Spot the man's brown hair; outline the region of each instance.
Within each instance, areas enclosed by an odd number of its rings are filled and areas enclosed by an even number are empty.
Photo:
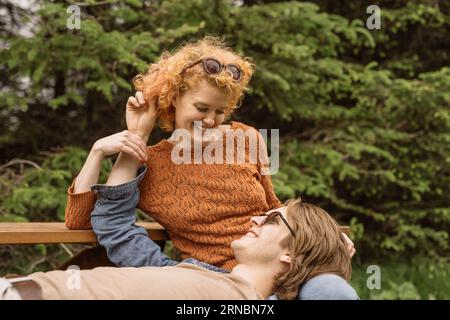
[[[344,239],[336,222],[325,210],[311,204],[301,202],[301,199],[290,200],[286,203],[287,211],[287,219],[295,234],[295,239],[290,235],[283,240],[282,245],[288,248],[292,262],[288,271],[280,275],[277,279],[275,286],[275,292],[280,299],[296,299],[298,294],[298,290],[301,285],[315,276],[326,273],[330,273],[340,276],[348,281],[351,275],[351,258]]]

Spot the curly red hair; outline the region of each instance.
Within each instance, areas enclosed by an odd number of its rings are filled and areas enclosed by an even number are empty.
[[[158,114],[159,125],[163,130],[172,131],[174,127],[175,109],[173,105],[173,101],[188,89],[194,87],[198,81],[204,79],[220,88],[227,90],[229,97],[225,114],[230,115],[234,109],[238,107],[242,99],[244,93],[248,88],[248,84],[254,71],[254,66],[250,58],[241,56],[225,45],[223,41],[215,37],[208,36],[198,41],[191,43],[187,43],[173,53],[164,52],[156,63],[150,64],[146,73],[137,75],[133,79],[134,88],[138,91],[142,91],[146,101],[155,101]],[[238,82],[232,79],[232,77],[225,69],[219,75],[208,75],[203,69],[200,64],[188,69],[181,75],[182,70],[191,64],[203,58],[215,58],[225,65],[231,63],[239,66],[243,72],[243,76]]]

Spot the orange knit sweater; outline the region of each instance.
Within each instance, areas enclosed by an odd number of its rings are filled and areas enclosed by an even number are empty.
[[[274,192],[270,176],[260,174],[260,165],[247,163],[239,164],[174,164],[171,160],[171,152],[174,145],[165,139],[148,148],[147,172],[140,186],[140,199],[138,207],[166,228],[174,245],[181,253],[183,258],[191,257],[230,270],[236,265],[230,245],[232,241],[243,236],[250,227],[250,217],[261,214],[268,210],[282,206]],[[91,229],[90,217],[96,198],[94,192],[73,193],[74,182],[68,189],[68,200],[66,210],[66,226],[71,229]],[[231,129],[256,130],[251,127],[238,122],[230,122]],[[246,147],[246,160],[249,152]]]

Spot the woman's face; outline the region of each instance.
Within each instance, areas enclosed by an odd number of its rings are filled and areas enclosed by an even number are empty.
[[[225,112],[228,102],[229,97],[226,92],[226,90],[221,89],[211,84],[205,80],[199,80],[196,85],[186,91],[174,102],[175,112],[175,129],[185,129],[191,134],[192,142],[194,142],[194,122],[197,122],[198,127],[196,131],[204,133],[204,129],[218,128],[223,122],[225,118]]]

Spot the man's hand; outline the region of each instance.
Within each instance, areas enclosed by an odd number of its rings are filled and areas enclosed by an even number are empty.
[[[342,233],[343,236],[347,245],[347,248],[350,254],[350,258],[351,257],[355,254],[356,250],[354,244],[350,238],[344,233]]]
[[[155,103],[154,101],[149,102],[145,101],[142,91],[137,91],[134,97],[130,96],[127,102],[126,107],[126,122],[128,130],[140,136],[146,143],[155,125],[157,118],[157,113]]]

